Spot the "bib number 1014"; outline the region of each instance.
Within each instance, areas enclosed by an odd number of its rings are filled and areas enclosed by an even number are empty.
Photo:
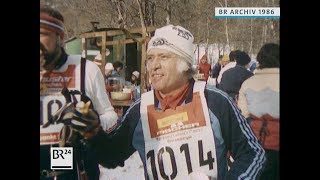
[[[174,179],[177,175],[177,169],[176,160],[174,152],[172,148],[168,146],[166,146],[159,149],[157,155],[158,163],[160,174],[163,179]],[[209,170],[213,169],[213,165],[215,161],[215,160],[212,155],[211,151],[207,152],[207,157],[205,160],[203,153],[203,147],[202,140],[198,140],[199,158],[199,165],[202,166],[208,165],[209,166]],[[184,153],[185,156],[187,169],[189,175],[192,171],[193,172],[190,155],[188,142],[180,146],[180,153]],[[150,158],[151,169],[153,177],[154,180],[158,180],[158,173],[156,167],[155,153],[154,150],[150,150],[147,154],[147,159],[149,160]],[[168,153],[170,157],[170,161],[172,169],[172,173],[170,174],[166,174],[165,170],[164,172],[163,155],[164,153]]]

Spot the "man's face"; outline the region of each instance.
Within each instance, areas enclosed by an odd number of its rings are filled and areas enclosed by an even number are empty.
[[[45,50],[46,48],[46,53],[44,57],[43,57],[44,59],[43,68],[50,71],[53,68],[58,56],[60,55],[61,49],[60,50],[61,43],[59,35],[55,32],[42,28],[40,28],[40,42],[44,47]]]
[[[178,72],[177,69],[178,56],[169,51],[155,48],[150,50],[147,55],[147,61],[146,63],[148,72],[152,85],[155,90],[158,90],[163,93],[168,93],[180,87],[181,83],[179,83],[183,78],[184,74],[182,72]]]
[[[59,35],[55,32],[42,28],[40,28],[40,42],[43,44],[45,48],[48,52],[50,54],[55,52],[58,45],[58,43]]]
[[[119,67],[117,67],[116,70],[119,74],[123,68]]]
[[[228,64],[230,62],[228,61],[221,61],[222,66],[224,66]]]

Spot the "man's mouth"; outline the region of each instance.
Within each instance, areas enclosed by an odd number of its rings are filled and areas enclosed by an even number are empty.
[[[165,75],[161,73],[154,73],[151,75],[153,79],[158,80],[159,80]]]
[[[159,78],[163,76],[164,75],[159,74],[156,74],[152,75],[152,77],[157,78]]]

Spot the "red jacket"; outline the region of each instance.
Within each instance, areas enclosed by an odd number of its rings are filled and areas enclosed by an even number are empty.
[[[211,70],[211,65],[207,63],[203,64],[201,61],[199,64],[199,73],[203,73],[206,81],[207,81],[208,77],[209,77],[209,73]]]

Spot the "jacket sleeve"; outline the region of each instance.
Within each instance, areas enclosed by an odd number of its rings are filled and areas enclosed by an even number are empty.
[[[222,75],[221,80],[219,84],[219,87],[218,88],[227,93],[233,92],[232,91],[232,85],[229,79],[229,75],[228,75],[227,71]]]
[[[139,108],[139,104],[134,104],[134,106],[129,108],[126,114],[123,118],[119,123],[119,126],[115,130],[110,133],[106,133],[105,131],[101,130],[92,138],[87,140],[88,148],[95,153],[98,163],[107,168],[115,168],[118,166],[123,166],[126,159],[127,159],[136,151],[132,144],[133,134],[138,122],[139,117],[138,116],[140,111]]]
[[[249,116],[248,107],[247,100],[245,94],[246,86],[246,82],[244,82],[241,87],[239,92],[238,105],[239,109],[240,109],[243,116],[247,118]]]
[[[94,109],[98,112],[101,123],[102,128],[107,131],[112,131],[116,126],[116,125],[118,118],[117,114],[114,110],[113,106],[111,104],[108,96],[106,92],[106,88],[104,78],[98,66],[92,62],[88,61],[87,60],[86,69],[86,78],[85,87],[86,93],[91,100],[93,105]]]
[[[221,69],[221,65],[220,67],[219,63],[216,63],[213,67],[213,68],[211,72],[211,77],[213,78],[217,78]]]
[[[266,158],[265,157],[265,152],[258,142],[258,141],[245,118],[242,116],[234,101],[224,93],[220,92],[221,97],[219,97],[219,103],[216,103],[216,109],[221,128],[223,138],[226,144],[227,150],[229,150],[234,161],[231,166],[229,171],[228,171],[226,179],[257,179],[263,169]]]

